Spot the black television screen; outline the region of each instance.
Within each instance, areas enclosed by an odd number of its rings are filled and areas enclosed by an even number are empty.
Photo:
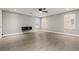
[[[22,31],[31,30],[32,30],[32,27],[22,27]]]

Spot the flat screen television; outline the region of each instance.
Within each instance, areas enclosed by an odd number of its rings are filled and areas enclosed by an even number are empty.
[[[22,29],[21,27],[22,31],[32,30],[32,27],[22,27]]]

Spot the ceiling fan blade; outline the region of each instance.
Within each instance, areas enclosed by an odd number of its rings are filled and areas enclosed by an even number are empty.
[[[45,13],[47,13],[49,12],[45,9],[47,8],[40,8],[37,10]]]

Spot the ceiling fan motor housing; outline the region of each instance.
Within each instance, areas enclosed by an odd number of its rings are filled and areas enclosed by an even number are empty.
[[[39,8],[39,11],[43,11],[47,8]]]

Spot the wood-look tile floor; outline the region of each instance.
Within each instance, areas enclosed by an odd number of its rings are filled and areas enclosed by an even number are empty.
[[[63,35],[53,33],[43,32],[37,32],[33,33],[30,33],[18,35],[4,37],[1,39],[0,40],[0,51],[79,51],[79,37],[75,37],[71,36]]]

